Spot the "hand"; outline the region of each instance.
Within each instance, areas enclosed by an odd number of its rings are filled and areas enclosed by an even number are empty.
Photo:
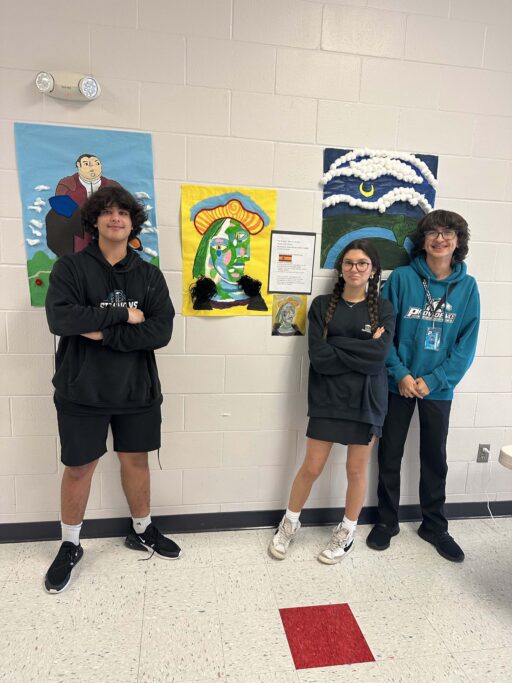
[[[416,383],[415,379],[411,375],[407,375],[399,381],[398,386],[399,392],[401,396],[408,398],[422,398],[422,396],[419,392]]]
[[[102,331],[93,331],[95,332],[83,333],[79,336],[83,336],[92,340],[98,341],[103,340],[103,335]]]
[[[416,379],[416,386],[418,391],[421,395],[421,397],[423,397],[427,396],[430,392],[428,386],[424,380],[421,377]]]
[[[378,339],[382,336],[385,331],[385,328],[383,327],[378,327],[372,337],[374,339]]]
[[[145,318],[142,310],[135,308],[128,308],[128,321],[127,319],[128,324],[140,324],[144,322]]]

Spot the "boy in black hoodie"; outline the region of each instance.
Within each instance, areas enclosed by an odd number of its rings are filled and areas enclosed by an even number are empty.
[[[160,435],[162,394],[153,350],[166,346],[171,339],[174,311],[166,283],[159,269],[143,260],[127,245],[138,233],[147,217],[144,209],[130,193],[119,187],[101,188],[82,206],[82,221],[86,230],[92,233],[93,241],[84,251],[58,259],[52,271],[46,302],[46,310],[50,331],[60,337],[56,358],[56,370],[53,380],[64,469],[61,491],[62,545],[45,578],[45,588],[50,593],[59,593],[68,587],[73,569],[83,556],[79,537],[93,474],[100,457],[106,452],[106,437],[110,424],[121,467],[121,480],[132,516],[132,528],[125,541],[128,548],[153,552],[165,559],[178,559],[182,551],[173,541],[164,537],[151,522],[150,509],[148,451],[160,448]]]

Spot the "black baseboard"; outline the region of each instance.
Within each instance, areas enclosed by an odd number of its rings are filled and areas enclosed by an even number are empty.
[[[270,510],[268,511],[248,511],[156,516],[152,519],[163,533],[184,533],[262,528],[277,526],[283,514],[283,510]],[[0,543],[52,540],[60,539],[61,535],[60,522],[56,521],[0,524]],[[128,518],[85,519],[81,534],[81,538],[96,538],[124,536],[129,532],[130,524]],[[448,519],[489,518],[487,503],[482,502],[446,503],[445,512]],[[301,514],[301,523],[305,526],[333,525],[339,522],[344,508],[307,508]],[[400,506],[399,517],[401,521],[418,521],[422,518],[419,505]],[[490,502],[491,511],[494,516],[512,516],[512,501]],[[358,521],[362,524],[370,524],[376,521],[377,507],[366,507],[362,511]]]

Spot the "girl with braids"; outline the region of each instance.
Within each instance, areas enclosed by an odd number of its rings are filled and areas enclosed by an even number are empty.
[[[331,294],[316,297],[309,308],[309,366],[307,450],[305,459],[294,480],[287,510],[269,546],[269,554],[277,559],[284,559],[291,541],[300,527],[299,516],[314,483],[323,470],[334,442],[347,445],[347,484],[345,514],[342,522],[335,528],[330,542],[318,556],[318,560],[326,564],[336,564],[352,551],[357,521],[366,495],[368,462],[375,441],[380,435],[387,407],[387,380],[385,360],[391,345],[394,331],[394,317],[392,305],[379,297],[380,265],[377,251],[368,239],[352,241],[342,252],[336,264],[338,279]]]

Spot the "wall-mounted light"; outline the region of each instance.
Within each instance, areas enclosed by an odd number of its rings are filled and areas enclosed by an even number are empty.
[[[96,99],[101,94],[101,88],[99,82],[91,76],[71,72],[59,71],[50,73],[42,71],[37,74],[35,81],[36,86],[40,92],[55,98],[68,100],[81,101],[86,101]]]

